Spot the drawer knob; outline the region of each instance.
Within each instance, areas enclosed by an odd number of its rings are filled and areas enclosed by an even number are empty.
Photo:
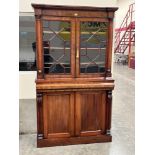
[[[78,16],[78,13],[74,13],[74,16]]]

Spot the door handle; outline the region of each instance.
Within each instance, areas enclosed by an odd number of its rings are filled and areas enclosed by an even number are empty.
[[[77,60],[79,57],[79,50],[77,48],[76,55]]]

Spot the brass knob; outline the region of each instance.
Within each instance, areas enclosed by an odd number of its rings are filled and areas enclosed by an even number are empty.
[[[43,71],[39,70],[38,69],[38,73],[41,73]]]
[[[78,16],[78,13],[74,13],[74,16]]]

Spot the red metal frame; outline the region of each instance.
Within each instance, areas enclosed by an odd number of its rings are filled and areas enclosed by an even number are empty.
[[[135,12],[135,3],[134,3],[130,5],[125,17],[122,22],[120,28],[116,29],[115,30],[115,47],[114,52],[116,53],[120,53],[124,54],[124,53],[129,46],[128,56],[129,54],[130,56],[131,50],[131,45],[135,43],[135,21],[133,20],[133,16]]]

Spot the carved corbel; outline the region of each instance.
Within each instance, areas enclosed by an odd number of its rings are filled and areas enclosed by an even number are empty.
[[[107,110],[106,117],[106,133],[107,135],[111,135],[111,130],[110,132],[111,126],[111,122],[112,108],[112,90],[108,90],[107,93],[107,101],[106,112]]]
[[[37,138],[39,139],[43,139],[43,129],[42,125],[43,121],[43,94],[41,93],[37,93]]]
[[[42,16],[42,10],[40,9],[35,9],[35,16],[36,20],[40,20]]]
[[[114,16],[114,12],[107,12],[107,15],[110,20],[113,20]]]
[[[114,16],[114,12],[108,9],[106,9],[107,14],[107,18],[110,20],[113,20]]]
[[[37,104],[41,104],[43,99],[43,94],[41,93],[37,93]]]

